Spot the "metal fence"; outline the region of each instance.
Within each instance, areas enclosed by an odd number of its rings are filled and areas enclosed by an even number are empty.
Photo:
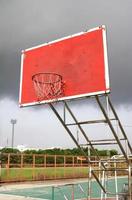
[[[1,174],[0,181],[3,182],[23,181],[42,180],[58,179],[75,178],[83,178],[88,177],[88,173],[89,167],[86,158],[82,156],[62,155],[57,155],[35,154],[25,154],[15,153],[17,154],[11,153],[2,153],[1,156]],[[96,157],[90,157],[91,163],[92,168],[96,170],[100,167],[100,163],[97,161]],[[119,162],[117,167],[125,167],[124,164]],[[103,157],[102,156],[102,160],[106,159],[107,160],[109,158]],[[97,172],[97,176],[99,176],[99,174],[98,169]],[[109,172],[111,176],[113,172]],[[121,173],[121,175],[125,175],[122,172]]]
[[[87,167],[88,165],[85,157],[80,156],[64,155],[55,155],[37,154],[7,153],[2,153],[1,156],[1,175],[0,182],[21,181],[44,180],[53,179],[72,178],[76,178],[87,177],[88,171]],[[91,159],[96,161],[96,157],[92,157]]]

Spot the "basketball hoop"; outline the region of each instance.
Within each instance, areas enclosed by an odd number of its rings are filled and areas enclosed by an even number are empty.
[[[34,86],[35,91],[38,101],[53,99],[57,99],[57,98],[62,96],[63,94],[63,85],[64,85],[62,81],[62,76],[58,74],[54,73],[39,73],[34,75],[33,74],[32,79]]]

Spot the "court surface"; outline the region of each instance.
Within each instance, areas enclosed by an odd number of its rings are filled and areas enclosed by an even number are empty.
[[[15,184],[10,184],[2,185],[0,188],[0,199],[5,200],[42,200],[40,199],[48,200],[53,199],[53,192],[54,194],[54,200],[71,200],[74,194],[74,199],[78,200],[80,199],[85,200],[87,196],[88,192],[88,180],[86,179],[73,180],[72,178],[72,180],[54,181],[50,181],[27,183],[19,184],[21,183]],[[91,186],[91,199],[95,200],[99,200],[100,198],[100,188],[97,183],[93,180],[92,179]],[[117,182],[118,184],[118,192],[121,192],[124,183],[127,183],[127,178],[123,177],[119,177]],[[110,179],[108,183],[107,182],[107,187],[110,192],[115,193],[115,184],[113,179]],[[112,195],[107,197],[108,200],[115,200],[115,197]]]

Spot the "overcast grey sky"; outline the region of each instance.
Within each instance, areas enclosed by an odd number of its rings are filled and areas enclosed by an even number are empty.
[[[0,119],[0,138],[1,136],[0,146],[10,145],[11,141],[11,131],[10,118],[17,118],[18,121],[16,125],[15,145],[21,144],[25,144],[29,146],[38,146],[42,147],[59,146],[72,146],[73,144],[71,140],[67,135],[53,114],[47,106],[37,109],[28,108],[20,109],[18,105],[20,69],[21,50],[50,41],[89,29],[96,27],[103,24],[107,26],[108,59],[110,72],[111,94],[112,100],[122,118],[124,124],[132,125],[132,93],[131,89],[132,83],[132,67],[131,63],[132,53],[132,43],[131,39],[132,33],[131,19],[132,19],[132,0],[108,0],[110,1],[102,0],[27,0],[0,0]],[[81,111],[85,112],[85,101],[84,104],[80,103],[82,107]],[[93,114],[96,108],[89,106]],[[56,136],[52,138],[54,130],[56,130]],[[132,129],[128,128],[128,132],[129,136]]]

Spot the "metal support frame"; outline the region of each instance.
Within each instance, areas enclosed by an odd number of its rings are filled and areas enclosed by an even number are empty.
[[[78,143],[77,142],[76,138],[75,138],[70,130],[66,125],[64,121],[61,116],[60,116],[58,112],[55,108],[52,103],[48,104],[50,105],[50,107],[53,111],[62,124],[63,126],[66,130],[74,142],[81,151],[82,153],[86,158],[87,159],[88,159],[85,153]],[[88,161],[89,163],[89,160]]]
[[[76,123],[71,123],[65,124],[68,126],[77,125],[80,124],[78,125],[88,124],[92,124],[103,123],[107,123],[107,120],[92,120],[88,121],[83,121]],[[110,120],[114,120],[116,119],[112,119]]]
[[[96,120],[85,121],[81,121],[79,122],[73,113],[70,107],[69,106],[67,101],[63,101],[64,108],[64,112],[63,117],[61,116],[55,107],[53,103],[49,103],[50,108],[51,108],[63,126],[74,142],[78,148],[79,148],[86,159],[88,163],[89,171],[90,175],[89,176],[91,181],[91,175],[94,177],[101,189],[105,196],[106,197],[109,192],[107,190],[105,180],[103,183],[101,180],[101,175],[100,173],[98,178],[95,172],[97,171],[101,171],[104,173],[104,177],[106,177],[108,173],[108,171],[114,171],[114,172],[117,177],[117,171],[119,171],[122,169],[115,168],[111,169],[107,168],[106,161],[102,161],[94,147],[94,145],[106,145],[117,144],[121,151],[128,166],[128,174],[129,192],[129,196],[132,197],[131,190],[131,163],[130,163],[128,154],[125,150],[121,142],[123,140],[127,141],[128,148],[131,154],[132,154],[132,148],[130,144],[126,134],[123,128],[115,110],[112,104],[108,95],[102,95],[101,98],[106,96],[107,104],[105,109],[105,107],[101,101],[99,95],[95,95],[97,96],[94,96],[98,105],[104,116],[104,119]],[[114,137],[114,139],[102,140],[90,140],[87,135],[82,126],[84,124],[95,124],[97,123],[107,123]],[[100,164],[100,168],[99,170],[95,170],[91,168],[92,161],[90,161],[90,157],[84,152],[82,146],[84,145],[79,144],[78,138],[77,140],[70,128],[70,126],[77,126],[80,132],[84,138],[86,142],[85,147],[86,145],[88,146],[92,149],[95,154],[97,158],[97,162],[101,163]],[[117,120],[122,134],[121,138],[118,134],[113,126],[112,122],[110,121]],[[66,110],[69,113],[74,122],[75,123],[66,123]],[[107,112],[108,110],[108,105],[111,110],[113,114],[114,118],[110,118],[109,112]],[[88,199],[90,199],[90,194],[88,194]],[[116,194],[117,200],[118,198],[118,194]],[[119,162],[114,160],[114,163]],[[118,189],[116,185],[116,187],[116,192]],[[89,180],[89,186],[91,185]],[[123,169],[121,170],[125,170],[127,169]],[[90,193],[90,189],[89,187],[89,191]]]
[[[75,116],[66,102],[65,103],[66,107],[69,112],[76,123],[76,124],[78,127],[80,131],[84,137],[87,142],[88,143],[95,154],[97,157],[99,161],[100,159],[100,158],[97,152],[91,142],[91,140],[90,140],[82,127],[78,122],[78,121]],[[105,167],[102,163],[103,168],[105,168]]]
[[[70,136],[74,142],[81,151],[87,160],[88,162],[89,167],[91,163],[88,155],[86,155],[86,154],[83,150],[81,146],[79,144],[71,131],[65,123],[65,122],[56,109],[52,103],[48,104],[50,105],[50,107],[53,111],[59,120]],[[92,150],[94,151],[96,156],[97,156],[98,160],[100,160],[100,158],[97,152],[94,148],[83,129],[82,129],[81,125],[77,124],[82,134],[86,140],[90,145]],[[71,115],[75,122],[78,122],[76,118],[70,109],[67,103],[65,102],[64,101],[65,105],[65,106]],[[92,170],[92,174],[98,183],[101,187],[106,192],[104,187],[103,186],[94,172]],[[101,164],[103,168],[104,170],[105,168],[105,167],[103,163],[101,161]],[[64,119],[66,120],[65,117]]]
[[[132,148],[130,143],[124,130],[122,125],[116,112],[109,97],[108,95],[108,100],[111,110],[112,110],[116,120],[117,120],[120,128],[124,137],[127,141],[130,152],[132,155]]]
[[[118,146],[119,144],[120,149],[122,152],[128,163],[129,163],[128,157],[123,147],[117,134],[116,133],[116,132],[107,114],[101,102],[102,101],[100,101],[98,96],[96,96],[96,99],[99,106],[102,111],[102,112],[104,115],[105,119],[106,119],[109,126],[112,132],[114,137],[115,137],[115,141],[116,139]],[[125,133],[125,136],[123,131],[122,134],[123,132],[123,136],[124,135],[126,140],[128,141],[128,139]],[[115,115],[115,112],[114,113]]]

